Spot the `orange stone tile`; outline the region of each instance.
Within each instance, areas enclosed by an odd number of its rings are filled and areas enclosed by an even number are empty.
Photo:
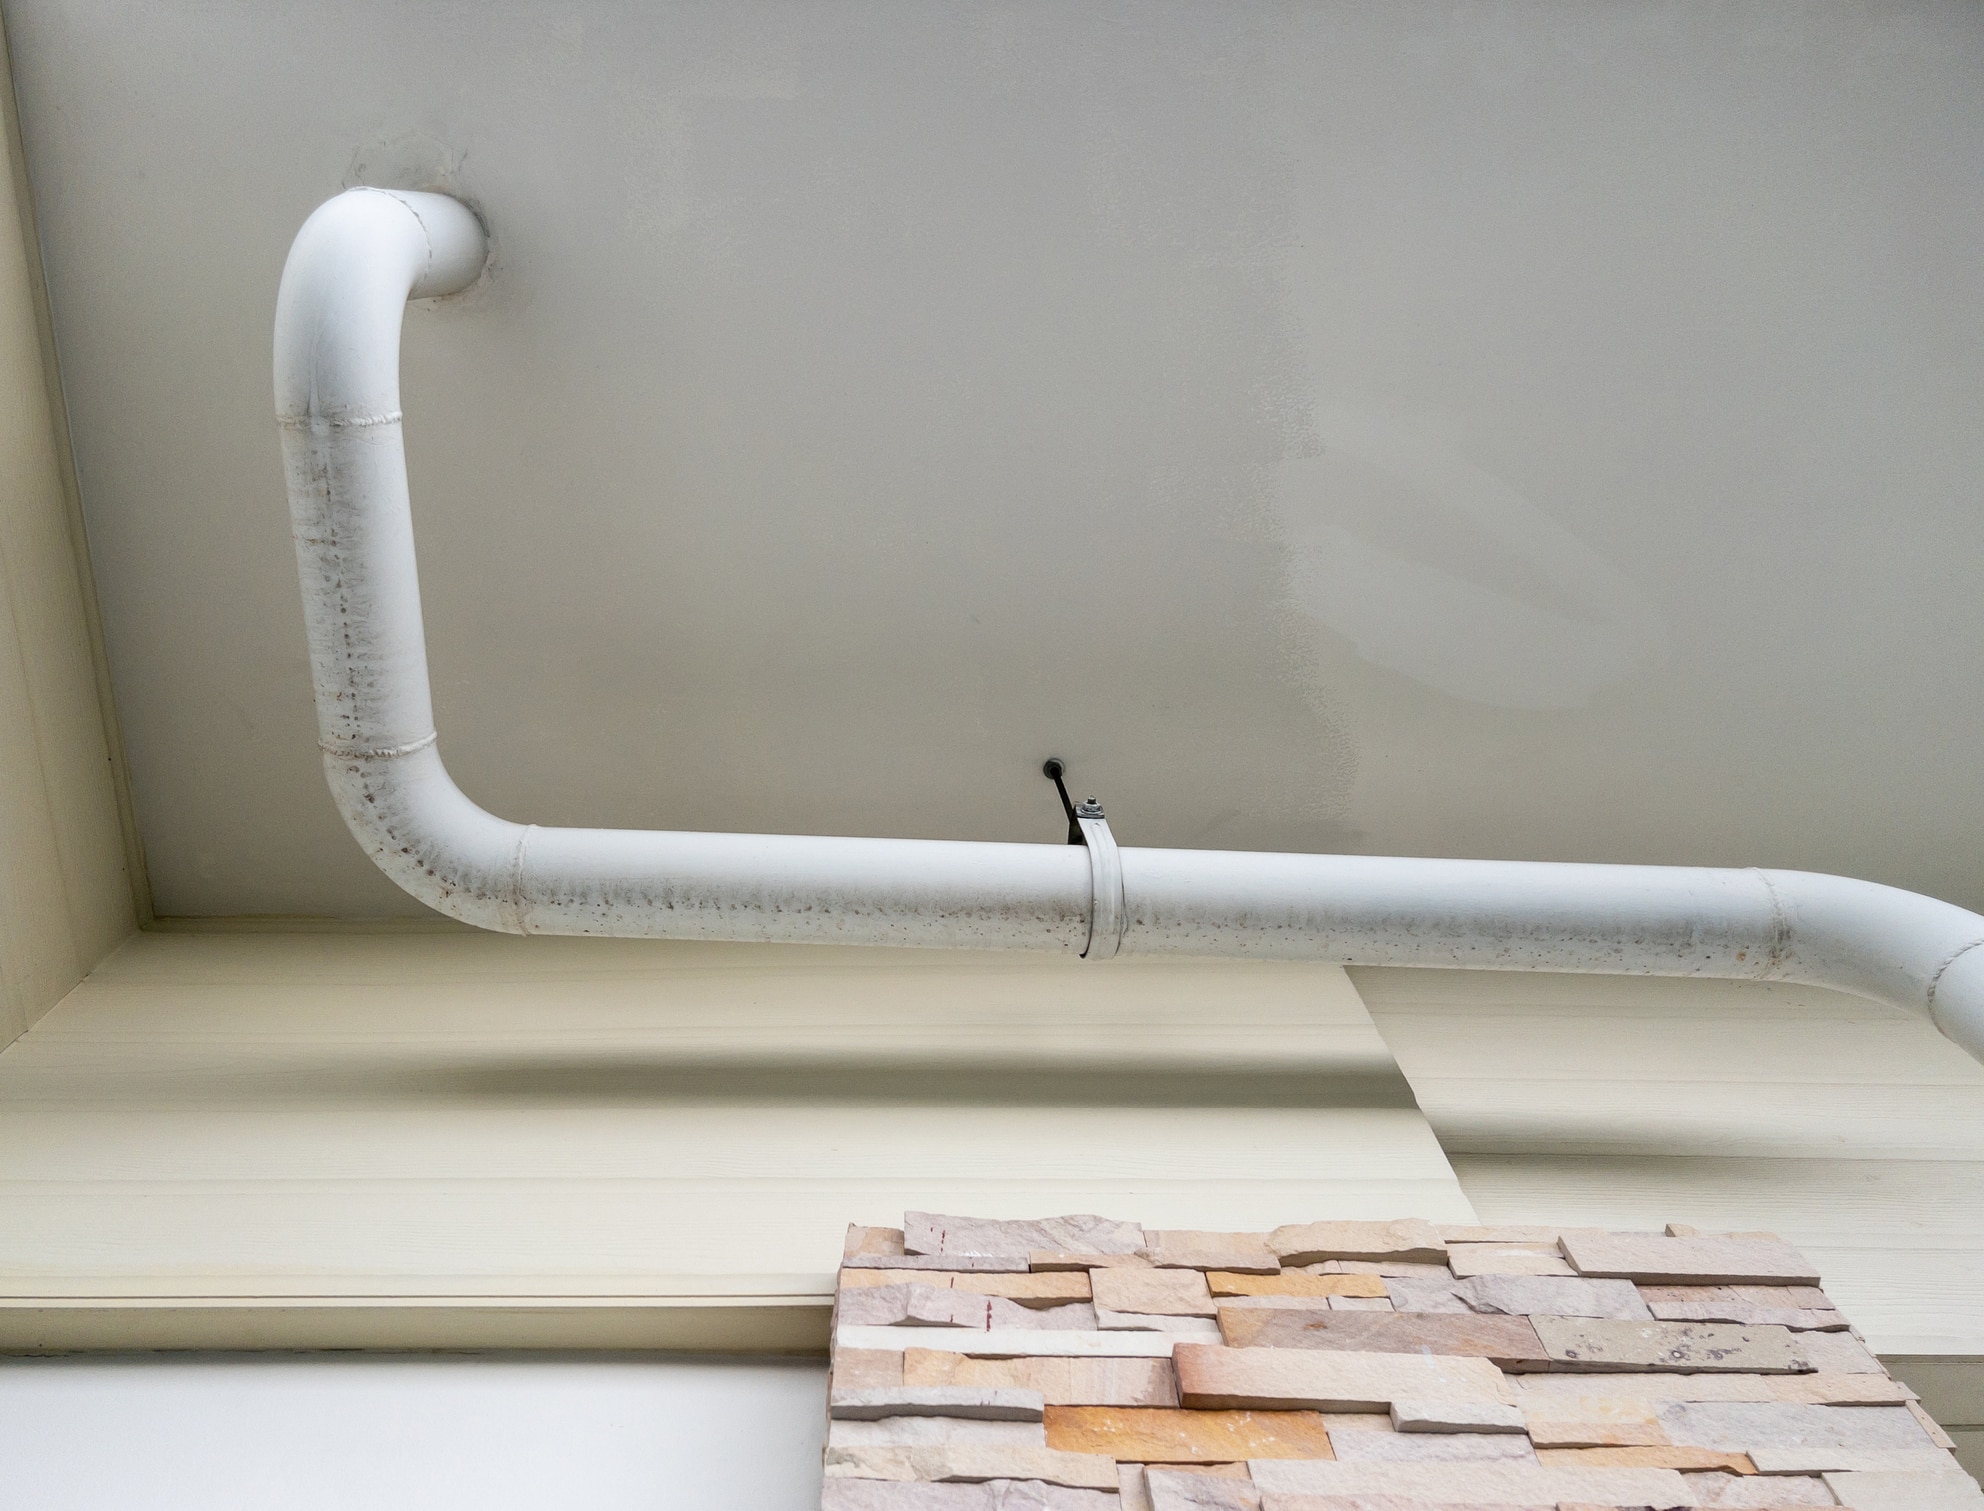
[[[849,1225],[844,1244],[844,1257],[867,1256],[891,1257],[904,1255],[904,1237],[901,1229]]]
[[[1333,1458],[1328,1431],[1320,1413],[1304,1411],[1201,1410],[1050,1406],[1046,1410],[1047,1446],[1058,1451],[1112,1455],[1119,1460],[1153,1463],[1208,1463],[1271,1458]]]
[[[1741,1475],[1753,1475],[1758,1471],[1748,1455],[1701,1448],[1668,1445],[1574,1448],[1538,1448],[1536,1457],[1546,1467],[1569,1468],[1662,1468],[1686,1471],[1719,1471]]]
[[[1526,1424],[1532,1440],[1539,1448],[1576,1448],[1658,1446],[1670,1442],[1659,1421],[1655,1401],[1628,1397],[1569,1396],[1555,1397],[1524,1394],[1522,1402]]]

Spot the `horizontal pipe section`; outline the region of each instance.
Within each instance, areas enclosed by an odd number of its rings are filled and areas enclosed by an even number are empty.
[[[397,369],[405,302],[458,292],[481,275],[485,235],[469,209],[442,195],[358,189],[326,202],[301,229],[284,271],[276,317],[276,392],[326,774],[344,821],[379,866],[413,896],[453,918],[506,932],[1047,950],[1073,955],[1217,955],[1381,965],[1787,980],[1837,988],[1926,1013],[1945,1034],[1984,1061],[1984,918],[1933,899],[1861,881],[1801,872],[1417,859],[1120,848],[1097,819],[1087,847],[536,827],[497,818],[466,798],[447,774],[435,740],[402,436]]]

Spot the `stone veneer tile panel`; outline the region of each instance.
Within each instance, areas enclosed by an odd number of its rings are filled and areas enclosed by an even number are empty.
[[[1437,1226],[1420,1220],[1290,1222],[1266,1234],[1160,1231],[1123,1218],[1088,1215],[1017,1221],[910,1213],[903,1229],[852,1228],[839,1289],[824,1511],[1675,1511],[1698,1506],[1783,1511],[1815,1505],[1927,1511],[1984,1505],[1941,1430],[1865,1348],[1801,1254],[1771,1235]]]

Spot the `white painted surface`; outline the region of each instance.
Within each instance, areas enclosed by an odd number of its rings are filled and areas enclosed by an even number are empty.
[[[1984,646],[1984,514],[1972,505],[1984,458],[1984,199],[1984,12],[1967,5],[1061,5],[1003,10],[897,2],[777,7],[367,3],[321,8],[7,0],[87,506],[145,839],[163,912],[366,914],[411,908],[345,836],[320,781],[265,377],[277,270],[306,212],[346,181],[442,179],[487,210],[503,275],[464,307],[411,322],[409,432],[441,728],[465,791],[494,810],[537,823],[1051,840],[1061,825],[1037,764],[1055,752],[1104,797],[1123,844],[1778,865],[1849,873],[1984,904],[1984,705],[1963,697]]]
[[[238,1357],[0,1360],[0,1506],[10,1511],[332,1511],[544,1511],[811,1511],[818,1505],[826,1375],[820,1364],[660,1360],[278,1356]]]

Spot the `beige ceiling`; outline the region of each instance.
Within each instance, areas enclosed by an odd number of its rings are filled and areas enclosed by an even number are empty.
[[[539,822],[1057,840],[1062,822],[1038,762],[1062,754],[1126,843],[1776,865],[1854,872],[1984,907],[1984,598],[1973,587],[1984,548],[1984,11],[1972,5],[932,4],[154,4],[131,0],[3,0],[119,710],[160,913],[415,913],[344,835],[321,782],[269,391],[270,311],[286,244],[313,204],[352,182],[453,187],[486,213],[498,251],[484,287],[408,319],[405,405],[443,748],[467,791],[504,815]]]

